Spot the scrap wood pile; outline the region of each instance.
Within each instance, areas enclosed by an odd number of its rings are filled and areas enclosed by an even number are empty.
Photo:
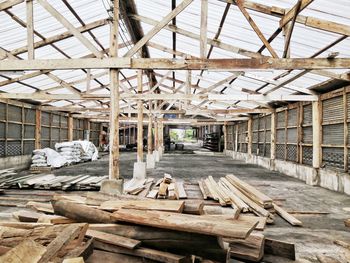
[[[70,195],[55,195],[49,203],[31,202],[31,207],[37,211],[18,211],[13,214],[17,222],[0,222],[0,262],[11,262],[2,260],[12,258],[20,254],[24,247],[37,247],[37,256],[30,257],[30,261],[10,261],[14,262],[68,262],[69,258],[83,257],[78,262],[103,262],[146,262],[192,262],[195,257],[198,263],[209,259],[213,262],[227,262],[227,258],[259,262],[265,253],[276,254],[293,259],[295,258],[294,245],[266,238],[260,230],[264,229],[265,222],[258,217],[247,215],[241,215],[235,219],[233,213],[226,213],[232,208],[225,208],[215,205],[205,205],[208,201],[198,200],[156,200],[130,195],[111,195],[94,192],[88,192],[86,196]],[[281,246],[286,247],[282,253],[276,248]],[[9,234],[17,231],[25,234]]]
[[[146,197],[152,199],[168,199],[173,200],[186,199],[187,197],[186,191],[185,191],[183,182],[178,182],[169,174],[165,173],[163,178],[159,179],[154,185],[154,178],[142,179],[133,179],[129,181],[124,184],[124,193],[132,195],[136,195],[140,197]]]
[[[4,175],[0,174],[0,188],[7,189],[42,189],[47,190],[51,189],[56,190],[96,190],[100,189],[101,182],[107,178],[107,176],[96,176],[84,175],[62,176],[57,176],[53,174],[38,174],[34,175],[30,174],[19,176],[15,173],[10,173]]]
[[[238,217],[240,213],[251,212],[260,217],[266,218],[267,223],[274,223],[274,214],[276,213],[293,226],[302,226],[302,222],[277,205],[271,198],[258,190],[254,187],[243,181],[231,174],[224,177],[220,178],[218,182],[215,181],[211,175],[207,179],[198,181],[204,199],[213,199],[218,201],[221,206],[230,206],[234,209],[235,218]]]

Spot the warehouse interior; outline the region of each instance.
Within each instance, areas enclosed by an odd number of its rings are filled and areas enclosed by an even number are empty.
[[[73,263],[116,262],[275,262],[350,263],[350,84],[350,4],[347,0],[329,1],[321,0],[99,0],[0,0],[0,262],[36,263],[53,262]]]

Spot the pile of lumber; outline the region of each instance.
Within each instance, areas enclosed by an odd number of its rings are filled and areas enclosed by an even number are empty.
[[[15,248],[28,239],[37,243],[33,246],[43,246],[42,251],[49,251],[50,259],[46,261],[41,260],[41,253],[37,260],[29,262],[70,262],[70,257],[75,258],[73,262],[148,262],[192,262],[195,257],[197,262],[206,262],[210,260],[216,262],[225,262],[229,258],[259,262],[263,257],[265,253],[276,254],[281,254],[281,242],[267,239],[261,231],[265,226],[266,220],[252,215],[241,215],[237,218],[226,211],[234,211],[230,208],[226,208],[215,205],[204,205],[210,201],[196,200],[151,200],[145,197],[130,195],[113,195],[96,192],[87,192],[85,196],[75,195],[54,195],[50,203],[29,201],[27,207],[13,213],[15,221],[0,222],[0,256],[10,258],[19,253],[10,251]],[[13,233],[26,231],[24,236],[7,235],[6,228],[12,228]],[[281,255],[289,258],[294,257],[294,245],[290,243],[287,255]],[[62,239],[61,233],[65,233],[65,240],[60,243],[60,248],[52,250],[53,245]],[[79,230],[72,230],[74,226],[79,226]],[[73,232],[66,231],[68,227]],[[18,262],[28,262],[24,260]]]
[[[107,176],[95,176],[85,175],[63,176],[57,176],[53,174],[45,174],[27,175],[17,176],[13,173],[9,176],[0,176],[0,187],[6,189],[27,189],[60,190],[68,191],[75,190],[97,190],[100,188],[101,182],[107,178]]]
[[[230,174],[225,177],[220,178],[218,182],[215,181],[211,175],[207,179],[198,181],[204,199],[213,199],[218,201],[221,206],[231,206],[234,210],[235,218],[237,218],[240,213],[251,212],[260,217],[265,217],[268,223],[274,223],[274,214],[276,213],[293,226],[302,226],[302,222],[290,214],[275,203],[274,203],[272,199],[251,185],[238,178],[232,174]]]
[[[173,200],[186,199],[187,195],[184,188],[183,182],[176,182],[176,180],[169,174],[165,173],[163,178],[159,179],[153,188],[146,196],[147,198],[156,199],[168,199]]]
[[[51,262],[69,262],[68,259],[74,258],[78,258],[83,256],[87,257],[92,254],[93,250],[92,241],[94,241],[85,234],[88,228],[88,224],[64,224],[54,225],[32,224],[16,225],[15,222],[13,226],[1,226],[0,229],[0,262],[40,263]]]

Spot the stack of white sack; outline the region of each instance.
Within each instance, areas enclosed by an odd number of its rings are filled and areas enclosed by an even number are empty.
[[[49,148],[46,148],[42,149],[33,150],[32,163],[31,167],[52,167],[57,168],[61,167],[66,164],[66,160],[58,153],[54,150]]]
[[[71,142],[56,143],[55,146],[56,151],[63,157],[64,157],[67,163],[69,164],[73,163],[77,163],[81,161],[81,145],[73,141]]]
[[[81,154],[81,159],[85,161],[89,160],[94,161],[98,159],[98,150],[94,144],[92,142],[88,141],[73,141],[81,146],[81,150],[82,156]]]

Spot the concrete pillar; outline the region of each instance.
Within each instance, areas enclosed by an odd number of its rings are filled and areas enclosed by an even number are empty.
[[[138,162],[134,163],[133,178],[138,179],[144,179],[146,176],[146,164],[143,160],[143,104],[142,100],[138,100],[137,103],[138,112],[137,133],[137,161]],[[142,70],[138,70],[137,78],[138,82],[138,88],[137,90],[139,95],[143,94],[142,93],[142,89],[143,85],[142,80]]]

